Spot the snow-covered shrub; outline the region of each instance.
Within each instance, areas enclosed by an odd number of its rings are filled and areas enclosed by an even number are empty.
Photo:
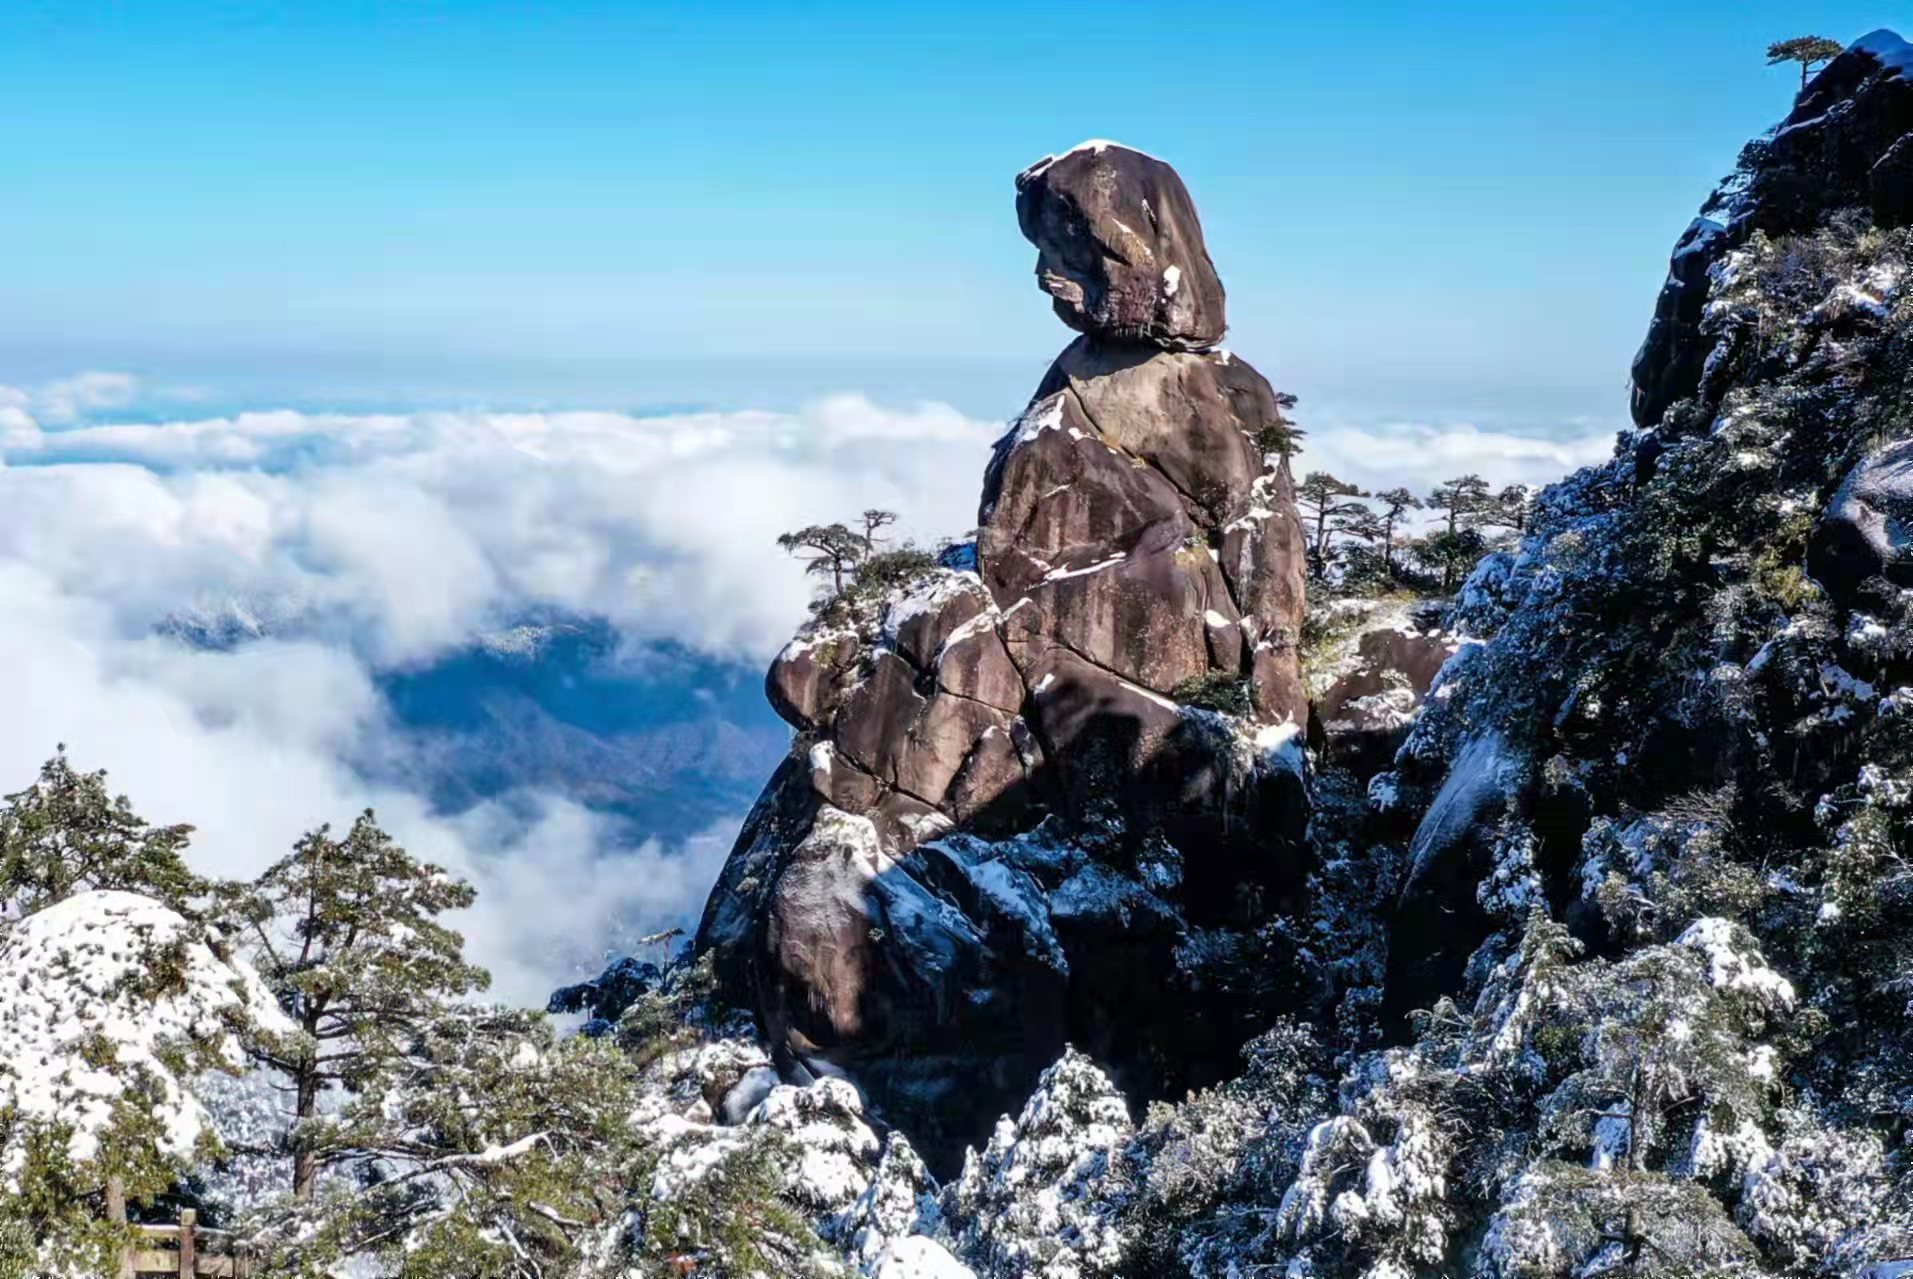
[[[110,1233],[95,1228],[83,1203],[113,1178],[132,1202],[167,1191],[182,1172],[219,1152],[219,1136],[198,1091],[206,1072],[242,1070],[248,1045],[296,1033],[253,972],[218,933],[149,897],[119,890],[91,890],[64,897],[0,929],[0,1220],[25,1223],[55,1251],[65,1247],[80,1255],[111,1244]]]
[[[1311,1028],[1285,1019],[1244,1048],[1245,1070],[1235,1079],[1192,1095],[1179,1105],[1154,1104],[1125,1157],[1138,1183],[1134,1201],[1137,1264],[1151,1273],[1184,1271],[1201,1279],[1228,1274],[1233,1266],[1272,1263],[1287,1251],[1275,1228],[1276,1214],[1266,1209],[1293,1179],[1312,1119],[1327,1107],[1329,1090],[1323,1076],[1328,1062]]]
[[[1135,1130],[1123,1098],[1102,1070],[1073,1049],[1044,1071],[1034,1092],[1016,1120],[1003,1117],[983,1152],[970,1151],[959,1179],[945,1190],[944,1212],[960,1254],[982,1275],[994,1279],[1083,1279],[1124,1275],[1125,1253],[1131,1242],[1123,1211],[1133,1193],[1121,1156]]]
[[[1637,1275],[1647,1279],[1695,1279],[1706,1275],[1719,1279],[1756,1274],[1757,1250],[1704,1188],[1651,1173],[1617,1170],[1597,1171],[1570,1164],[1544,1162],[1534,1165],[1511,1187],[1503,1207],[1491,1219],[1480,1252],[1481,1279],[1559,1279],[1600,1274]]]
[[[1761,1161],[1747,1169],[1738,1217],[1748,1233],[1793,1266],[1813,1266],[1829,1256],[1849,1235],[1880,1220],[1888,1191],[1884,1176],[1884,1153],[1877,1137],[1811,1128],[1786,1138]]]

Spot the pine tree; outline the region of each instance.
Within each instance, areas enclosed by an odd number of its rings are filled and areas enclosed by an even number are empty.
[[[1412,509],[1422,509],[1422,500],[1405,487],[1398,487],[1376,493],[1374,498],[1385,505],[1379,516],[1382,526],[1382,556],[1385,571],[1392,574],[1394,570],[1393,554],[1397,529],[1406,513]]]
[[[846,584],[846,575],[869,554],[876,525],[866,524],[866,532],[861,534],[841,523],[808,526],[779,536],[776,542],[781,549],[804,560],[808,574],[831,577],[833,596],[842,595]]]
[[[1451,534],[1476,526],[1483,514],[1491,508],[1492,500],[1488,483],[1478,475],[1468,474],[1439,483],[1426,498],[1427,507],[1441,515],[1447,532]]]
[[[1837,41],[1822,36],[1804,36],[1772,43],[1767,48],[1767,65],[1792,62],[1800,64],[1801,88],[1803,92],[1812,69],[1839,55],[1844,47]]]
[[[207,888],[188,868],[182,857],[193,828],[183,825],[155,828],[136,814],[125,796],[111,796],[105,771],[83,774],[74,770],[63,749],[43,765],[36,783],[0,802],[0,916],[30,914],[84,890],[115,889],[148,895],[178,909]]]
[[[877,535],[878,530],[895,524],[899,516],[894,512],[877,508],[871,508],[864,511],[860,517],[863,530],[863,540],[867,551],[874,550],[878,540]]]
[[[1519,533],[1525,531],[1534,502],[1535,492],[1528,485],[1512,484],[1505,487],[1489,501],[1484,504],[1478,520],[1482,526],[1506,528]]]
[[[1332,519],[1347,518],[1353,510],[1364,510],[1359,501],[1350,501],[1368,496],[1359,486],[1340,480],[1327,472],[1309,472],[1296,490],[1296,500],[1312,529],[1310,540],[1310,567],[1315,576],[1320,577],[1326,572],[1327,555]]]
[[[389,1260],[404,1279],[577,1274],[582,1252],[616,1232],[640,1169],[641,1137],[630,1117],[638,1102],[634,1063],[612,1040],[575,1036],[560,1042],[544,1015],[503,1008],[450,1008],[417,1026],[392,1064],[342,1109],[334,1123],[341,1143],[377,1163],[377,1175],[364,1190],[326,1203],[316,1250],[295,1230],[277,1263],[292,1270],[294,1261],[367,1254]]]
[[[1452,531],[1446,528],[1439,528],[1412,543],[1410,548],[1415,557],[1438,575],[1443,593],[1454,591],[1468,569],[1479,560],[1486,549],[1486,544],[1478,530],[1470,527]]]
[[[1493,510],[1494,501],[1488,482],[1472,473],[1439,483],[1427,497],[1427,507],[1439,513],[1444,526],[1423,540],[1420,552],[1424,559],[1440,569],[1442,590],[1447,593],[1455,589],[1463,568],[1479,558],[1484,545],[1477,528]]]
[[[297,1198],[310,1199],[321,1168],[355,1153],[348,1134],[318,1120],[319,1099],[331,1088],[359,1094],[375,1084],[430,1022],[443,1015],[450,1001],[490,984],[487,972],[464,961],[461,936],[438,920],[444,912],[471,906],[475,890],[436,866],[419,862],[391,839],[367,810],[342,839],[333,839],[327,826],[311,832],[253,885],[237,892],[233,905],[252,931],[260,974],[305,1037],[294,1047],[261,1054],[261,1061],[287,1076],[294,1099],[293,1188]]]
[[[1286,412],[1294,407],[1298,401],[1294,393],[1278,392],[1274,396],[1277,410],[1273,418],[1258,428],[1252,437],[1259,451],[1265,455],[1273,454],[1284,459],[1294,456],[1307,432],[1298,427],[1286,417]]]
[[[1387,586],[1387,575],[1377,549],[1384,541],[1386,534],[1384,522],[1379,514],[1362,502],[1350,502],[1344,504],[1330,516],[1328,528],[1329,540],[1328,550],[1337,560],[1343,589],[1355,589]]]

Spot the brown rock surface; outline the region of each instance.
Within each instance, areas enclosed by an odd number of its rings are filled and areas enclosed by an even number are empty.
[[[799,732],[792,756],[752,815],[707,907],[698,947],[714,955],[730,996],[755,1008],[786,1074],[849,1070],[881,1111],[944,1169],[1070,1040],[1094,1048],[1135,1092],[1154,1096],[1205,1082],[1204,1062],[1224,1066],[1264,1012],[1188,956],[1239,954],[1306,891],[1304,703],[1295,648],[1302,612],[1303,542],[1286,467],[1265,459],[1252,437],[1280,416],[1276,394],[1251,366],[1207,347],[1222,335],[1222,299],[1187,192],[1166,164],[1107,146],[1078,151],[1019,177],[1018,216],[1040,253],[1059,314],[1087,334],[1059,357],[1027,410],[998,443],[984,479],[977,540],[872,608],[831,611],[778,657],[767,682],[774,705]],[[1245,682],[1253,709],[1237,718],[1178,704],[1178,691],[1195,679]],[[1257,989],[1312,989],[1302,975]]]
[[[1082,332],[1146,341],[1170,349],[1203,349],[1220,341],[1226,327],[1224,291],[1205,246],[1195,208],[1179,176],[1163,161],[1111,142],[1091,142],[1037,163],[1017,177],[1017,214],[1023,233],[1038,249],[1037,278],[1061,320]]]

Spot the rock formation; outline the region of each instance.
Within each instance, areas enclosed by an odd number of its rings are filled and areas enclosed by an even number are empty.
[[[997,444],[985,476],[976,537],[882,601],[831,600],[772,664],[767,694],[797,733],[792,755],[768,784],[708,902],[698,939],[732,998],[756,1011],[789,1079],[849,1071],[886,1116],[943,1165],[1018,1102],[1069,1041],[1109,1063],[1132,1097],[1188,1086],[1224,1068],[1271,1003],[1309,997],[1316,984],[1279,922],[1307,883],[1304,700],[1296,653],[1306,565],[1287,465],[1256,442],[1281,424],[1278,398],[1256,370],[1215,345],[1224,332],[1224,296],[1187,191],[1168,164],[1111,143],[1090,143],[1037,164],[1017,178],[1017,212],[1059,316],[1083,335],[1058,357],[1029,406]],[[1184,704],[1218,689],[1233,715]]]
[[[1857,41],[1812,79],[1787,117],[1767,136],[1747,145],[1738,176],[1717,191],[1676,244],[1647,335],[1633,362],[1632,416],[1642,428],[1661,426],[1668,407],[1697,393],[1707,400],[1706,371],[1715,342],[1700,330],[1717,266],[1758,232],[1770,237],[1811,229],[1832,210],[1869,207],[1881,227],[1913,223],[1913,67],[1913,48],[1884,29]],[[1716,382],[1724,382],[1725,358],[1715,358]]]

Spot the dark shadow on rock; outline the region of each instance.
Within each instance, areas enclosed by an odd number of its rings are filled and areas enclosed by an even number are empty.
[[[1042,765],[986,802],[956,829],[896,856],[876,855],[874,834],[819,804],[801,757],[781,768],[747,822],[700,930],[699,949],[715,952],[728,989],[750,993],[785,1077],[801,1080],[841,1070],[859,1082],[879,1119],[903,1129],[939,1175],[955,1172],[965,1146],[984,1142],[998,1116],[1018,1109],[1041,1073],[1071,1043],[1107,1066],[1133,1102],[1177,1096],[1230,1074],[1240,1046],[1279,1012],[1318,1012],[1325,981],[1275,920],[1301,908],[1310,861],[1298,834],[1306,809],[1299,776],[1244,786],[1218,760],[1215,721],[1176,714],[1171,726],[1100,704],[1052,724]],[[852,834],[811,839],[832,822]]]

